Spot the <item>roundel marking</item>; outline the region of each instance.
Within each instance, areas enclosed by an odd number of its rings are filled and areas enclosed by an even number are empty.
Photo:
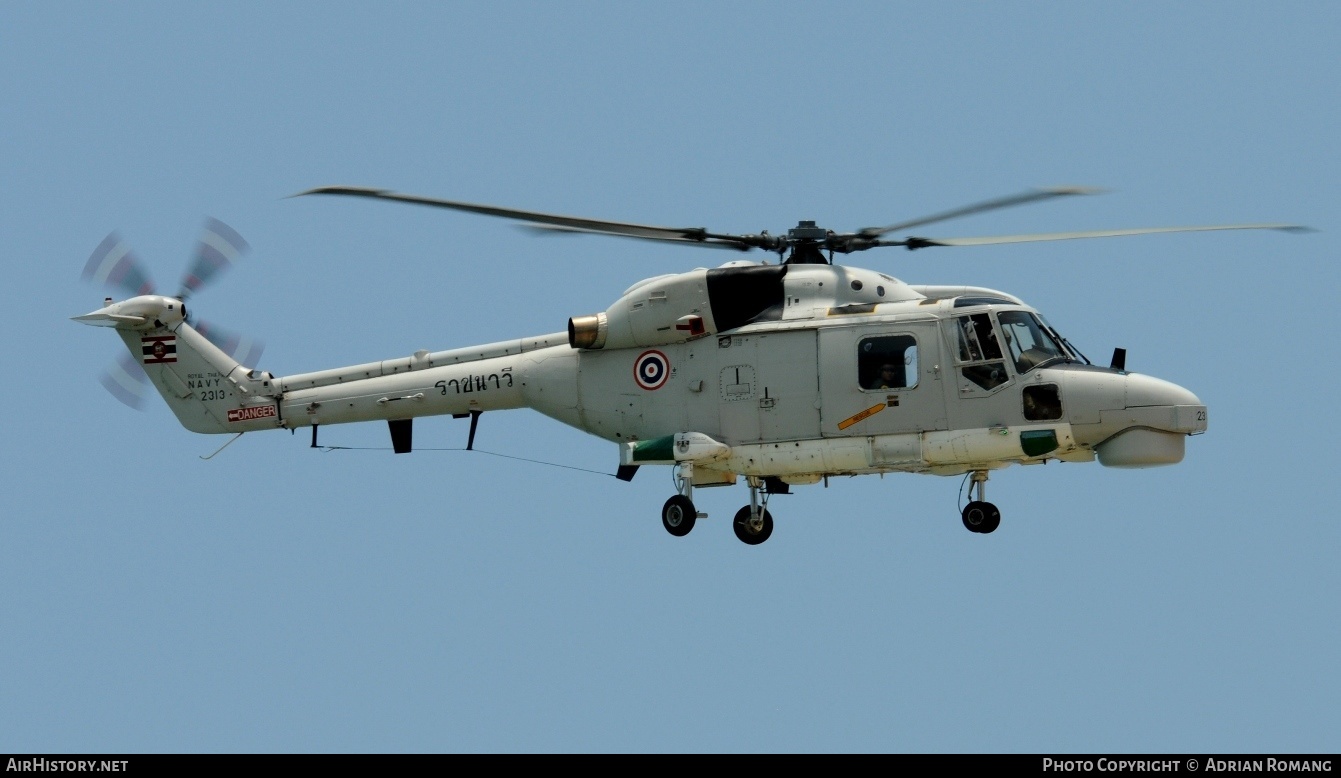
[[[637,357],[634,364],[634,372],[635,380],[640,387],[646,390],[655,390],[664,385],[670,374],[670,366],[668,358],[660,351],[650,350],[644,352]]]

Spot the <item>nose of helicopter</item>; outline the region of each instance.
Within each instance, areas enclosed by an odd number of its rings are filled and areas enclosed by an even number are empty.
[[[1203,403],[1194,393],[1174,383],[1150,376],[1138,374],[1127,374],[1125,378],[1125,404],[1126,408],[1200,406],[1204,409]]]
[[[1174,464],[1183,459],[1187,436],[1207,430],[1207,410],[1198,397],[1190,391],[1174,383],[1146,375],[1128,374],[1123,377],[1124,409],[1101,414],[1103,421],[1099,426],[1107,437],[1094,448],[1101,464],[1112,467],[1137,468]]]
[[[1207,409],[1200,399],[1188,389],[1168,381],[1146,375],[1094,370],[1068,372],[1067,385],[1071,399],[1069,415],[1077,442],[1093,448],[1102,464],[1114,467],[1147,467],[1175,463],[1182,460],[1186,436],[1205,432],[1207,428]]]

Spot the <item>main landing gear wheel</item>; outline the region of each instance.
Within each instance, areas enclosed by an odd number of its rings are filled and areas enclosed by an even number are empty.
[[[993,532],[1000,524],[1000,513],[996,506],[991,503],[982,501],[972,501],[963,509],[962,518],[964,526],[972,532],[985,534]]]
[[[971,532],[985,534],[990,533],[997,529],[1000,523],[1000,512],[994,504],[985,501],[985,485],[989,476],[989,470],[976,470],[971,473],[972,483],[969,489],[969,496],[971,500],[963,509],[961,515],[964,526]],[[972,498],[976,490],[976,500]]]
[[[743,542],[749,545],[759,545],[769,538],[773,529],[773,521],[771,515],[766,509],[760,509],[759,518],[752,520],[752,506],[746,505],[739,510],[733,519],[733,526],[736,536]]]
[[[693,529],[697,516],[696,509],[690,498],[677,494],[668,499],[663,507],[662,514],[663,525],[671,535],[679,537],[685,536]]]

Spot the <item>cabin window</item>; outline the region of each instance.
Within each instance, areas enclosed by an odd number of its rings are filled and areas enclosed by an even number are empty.
[[[1007,348],[1019,374],[1024,374],[1045,363],[1065,358],[1066,354],[1033,314],[1023,311],[1002,311],[997,314]]]
[[[958,363],[969,363],[960,368],[963,377],[983,389],[991,390],[1009,380],[1000,346],[989,315],[983,313],[959,317],[953,321],[956,334]]]
[[[882,391],[913,388],[917,385],[918,373],[917,344],[914,336],[905,334],[863,338],[858,344],[858,381],[863,390]]]

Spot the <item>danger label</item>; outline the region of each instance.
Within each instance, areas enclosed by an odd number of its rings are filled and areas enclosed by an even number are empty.
[[[266,405],[235,409],[230,409],[227,413],[227,420],[230,422],[239,422],[277,416],[276,407],[272,405]]]
[[[884,402],[870,407],[838,423],[838,430],[844,430],[858,423],[883,410],[888,406]]]

